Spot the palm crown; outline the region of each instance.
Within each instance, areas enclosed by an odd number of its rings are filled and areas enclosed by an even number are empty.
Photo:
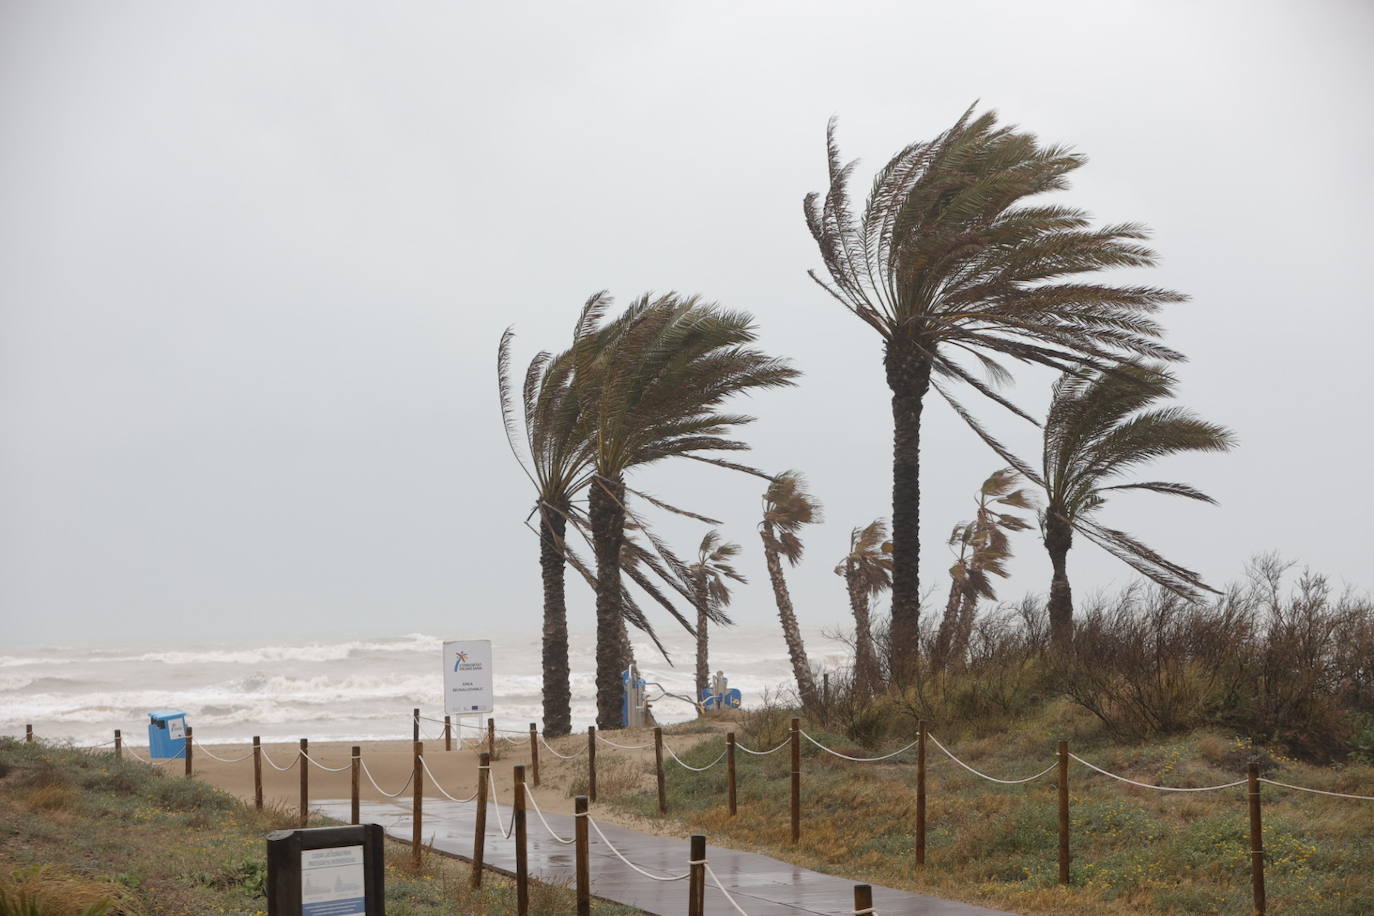
[[[1046,527],[1065,525],[1105,549],[1156,582],[1186,597],[1197,597],[1198,590],[1208,588],[1197,573],[1173,563],[1128,534],[1099,523],[1095,517],[1113,491],[1145,490],[1214,503],[1211,497],[1187,484],[1161,481],[1116,482],[1154,459],[1186,452],[1221,452],[1234,447],[1235,437],[1227,428],[1204,420],[1182,406],[1157,407],[1157,402],[1173,397],[1176,379],[1160,367],[1130,362],[1112,371],[1064,375],[1054,384],[1051,405],[1045,422],[1042,461],[1043,479],[1035,478],[1044,488],[1048,502],[1044,511]]]
[[[764,532],[774,549],[794,567],[800,560],[805,548],[798,534],[804,525],[820,522],[822,518],[820,503],[806,490],[805,478],[797,471],[787,471],[774,476],[764,495]]]
[[[834,570],[835,574],[849,579],[852,575],[855,585],[863,596],[869,599],[890,587],[892,565],[891,552],[892,548],[886,524],[882,519],[878,519],[865,526],[852,529],[851,534],[850,551]]]

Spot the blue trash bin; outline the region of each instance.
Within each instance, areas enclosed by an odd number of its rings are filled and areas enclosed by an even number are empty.
[[[150,723],[148,727],[149,739],[150,757],[156,760],[185,757],[185,713],[180,711],[166,710],[149,711]]]

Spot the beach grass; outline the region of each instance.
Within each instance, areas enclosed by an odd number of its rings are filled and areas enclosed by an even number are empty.
[[[271,806],[262,811],[204,783],[103,752],[0,738],[0,916],[185,916],[189,914],[265,914],[265,833],[298,824],[295,811]],[[386,896],[388,916],[438,916],[516,913],[514,881],[489,871],[479,890],[469,888],[470,865],[426,851],[418,871],[413,868],[409,847],[387,843]],[[567,887],[531,883],[533,912],[562,913],[575,911],[573,892]],[[630,916],[639,910],[594,900],[593,912],[606,916]],[[312,827],[336,822],[317,818]]]
[[[1163,793],[1124,785],[1071,763],[1070,794],[1073,862],[1069,887],[1057,886],[1057,794],[1053,773],[1029,784],[1005,786],[975,777],[929,746],[927,865],[921,874],[914,868],[915,752],[910,750],[890,763],[852,763],[827,754],[803,740],[801,842],[790,842],[788,750],[760,758],[738,753],[738,816],[728,817],[724,765],[699,774],[667,762],[668,816],[675,832],[705,832],[710,844],[758,851],[823,872],[1026,914],[1249,913],[1250,909],[1248,826],[1245,787],[1202,793]],[[973,729],[939,735],[961,759],[992,775],[1012,779],[1036,773],[1054,761],[1054,741],[1063,736],[1079,756],[1142,782],[1180,786],[1214,785],[1241,779],[1254,751],[1246,742],[1216,731],[1194,731],[1155,741],[1125,744],[1105,734],[1091,716],[1066,702],[1054,702],[1012,726],[982,734]],[[1263,787],[1269,911],[1332,916],[1374,913],[1374,804]],[[1259,751],[1264,775],[1285,782],[1336,791],[1372,794],[1374,766],[1317,767]],[[874,756],[904,745],[907,740],[862,744],[839,729],[803,720],[803,729],[826,745],[849,756]],[[738,739],[760,750],[785,740],[789,709],[737,722]],[[602,792],[601,801],[641,818],[659,819],[653,781],[641,780],[636,791],[619,797]],[[720,741],[703,741],[680,753],[687,764],[706,767],[720,753]]]

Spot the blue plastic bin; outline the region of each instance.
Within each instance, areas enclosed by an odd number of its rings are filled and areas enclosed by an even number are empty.
[[[184,758],[186,741],[185,734],[185,713],[180,711],[166,710],[149,711],[150,723],[148,727],[150,756],[154,759]]]

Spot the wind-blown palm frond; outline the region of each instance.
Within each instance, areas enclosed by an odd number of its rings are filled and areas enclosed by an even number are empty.
[[[572,348],[579,412],[589,419],[589,449],[592,478],[589,494],[589,511],[597,564],[597,670],[598,726],[615,728],[619,723],[621,662],[613,635],[620,617],[622,549],[627,519],[625,473],[632,468],[671,457],[713,458],[713,453],[746,450],[747,444],[731,437],[737,427],[752,422],[753,417],[723,411],[723,403],[736,394],[791,385],[798,374],[786,361],[770,357],[751,346],[757,338],[753,320],[747,313],[728,310],[695,297],[672,294],[639,297],[620,314],[602,324],[599,315],[579,324],[579,338],[587,342]],[[645,527],[644,534],[669,570],[688,583],[685,566]],[[673,508],[646,497],[667,510]]]
[[[985,441],[991,438],[959,402],[949,386],[961,384],[1031,422],[1031,417],[996,390],[1010,379],[1004,359],[1072,372],[1107,368],[1124,358],[1178,360],[1182,355],[1160,343],[1161,327],[1153,317],[1162,305],[1185,298],[1174,291],[1149,286],[1100,283],[1090,277],[1099,270],[1150,266],[1156,261],[1144,228],[1131,222],[1095,227],[1083,210],[1030,200],[1067,187],[1069,175],[1085,163],[1084,157],[1064,147],[1042,144],[1033,134],[998,124],[994,112],[976,113],[972,106],[948,129],[930,141],[908,144],[878,171],[862,207],[849,194],[857,164],[841,161],[833,119],[827,132],[828,191],[807,195],[803,208],[827,275],[810,274],[833,298],[884,338],[886,379],[893,393],[894,440],[893,535],[893,638],[895,651],[913,659],[919,632],[919,444],[922,401],[934,378],[940,394]]]
[[[1198,573],[1169,560],[1128,533],[1101,524],[1096,517],[1113,491],[1137,489],[1213,503],[1213,498],[1186,483],[1122,480],[1126,475],[1159,458],[1189,452],[1223,452],[1235,445],[1234,433],[1179,406],[1156,406],[1173,396],[1177,380],[1160,365],[1129,361],[1109,371],[1063,375],[1052,388],[1052,399],[1044,427],[1040,482],[1047,498],[1042,520],[1046,545],[1056,569],[1051,589],[1051,619],[1062,642],[1072,630],[1072,604],[1064,561],[1076,531],[1155,582],[1189,600],[1197,600],[1208,587]]]
[[[696,685],[698,696],[706,689],[709,677],[708,646],[709,623],[728,626],[731,622],[724,610],[731,602],[731,594],[728,582],[746,583],[747,579],[735,569],[731,561],[741,552],[740,545],[724,541],[718,530],[712,528],[704,537],[698,549],[697,561],[688,568],[692,583],[698,612],[697,629]]]
[[[1013,467],[994,471],[980,486],[973,520],[956,524],[946,543],[955,550],[955,563],[950,567],[951,586],[945,610],[932,651],[933,662],[938,667],[953,659],[961,659],[965,654],[978,601],[997,599],[994,578],[1007,578],[1006,562],[1012,556],[1009,533],[1030,529],[1030,523],[1022,517],[1003,511],[999,507],[1027,510],[1037,509],[1036,500],[1029,490],[1016,488],[1021,476]]]

